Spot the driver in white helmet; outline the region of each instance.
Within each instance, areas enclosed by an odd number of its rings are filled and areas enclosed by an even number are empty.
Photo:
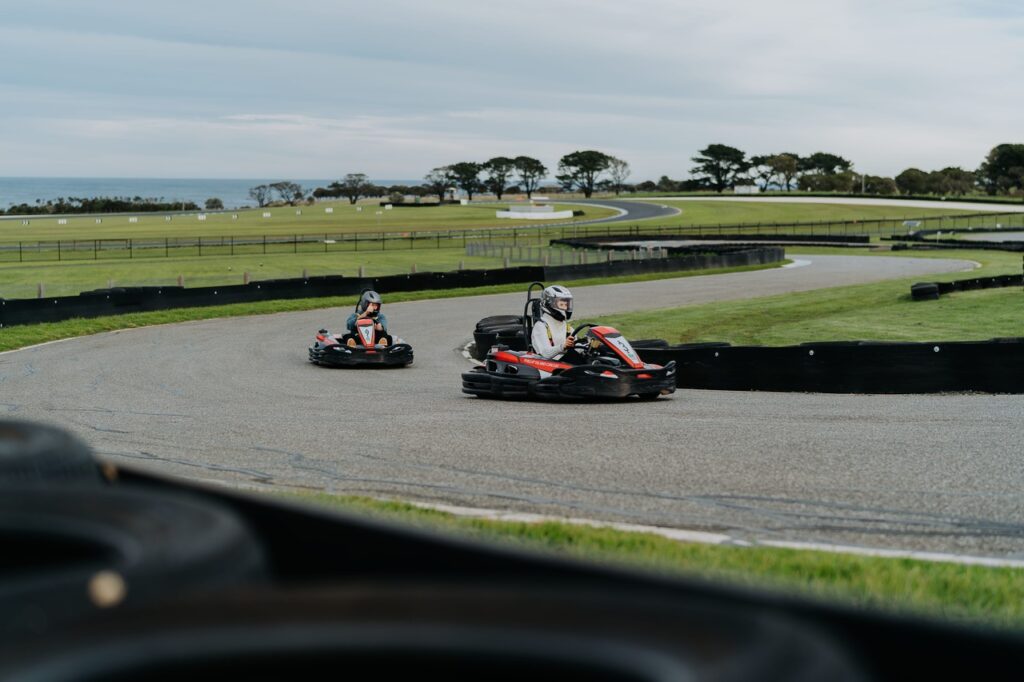
[[[573,329],[568,322],[572,318],[573,306],[573,294],[566,288],[559,285],[553,285],[544,289],[541,295],[541,317],[534,324],[531,334],[531,344],[535,353],[547,359],[573,363],[582,361],[582,357],[573,347],[576,341],[573,335]]]

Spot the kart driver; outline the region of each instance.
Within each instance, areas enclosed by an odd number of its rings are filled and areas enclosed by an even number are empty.
[[[583,363],[583,356],[573,348],[576,340],[573,334],[573,329],[568,323],[573,311],[573,294],[566,288],[559,285],[553,285],[544,289],[541,295],[541,305],[542,313],[540,319],[535,322],[531,334],[531,342],[534,352],[547,359],[577,364]]]
[[[355,347],[357,343],[357,320],[369,318],[375,321],[374,327],[377,333],[377,343],[387,346],[393,341],[387,331],[387,318],[380,310],[382,306],[382,298],[376,291],[368,290],[363,292],[357,305],[356,311],[349,316],[346,322],[348,333],[345,337],[346,344],[350,347]]]

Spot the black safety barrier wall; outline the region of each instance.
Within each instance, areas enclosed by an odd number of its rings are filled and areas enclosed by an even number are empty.
[[[698,344],[689,346],[636,348],[646,362],[661,364],[674,360],[677,364],[677,387],[697,389],[843,393],[933,393],[955,391],[973,391],[995,393],[1024,393],[1024,337],[990,340],[923,343],[896,343],[861,341],[807,343],[796,346],[777,347],[733,346],[725,344]]]
[[[925,248],[948,249],[952,248],[963,249],[997,250],[1013,252],[1024,252],[1024,241],[1008,241],[1004,242],[994,241],[983,241],[948,239],[925,239],[919,236],[896,236],[892,237],[882,237],[886,241],[893,241],[904,247]]]
[[[191,288],[173,287],[131,287],[95,290],[74,296],[7,300],[0,299],[0,327],[188,307],[198,307],[272,300],[354,295],[368,287],[384,292],[401,292],[476,287],[534,281],[579,279],[584,278],[777,263],[784,258],[784,250],[778,247],[724,248],[707,245],[701,254],[666,258],[564,266],[528,266],[488,270],[470,270],[416,273],[372,278],[330,276],[256,281],[249,284]]]
[[[914,300],[935,300],[942,294],[963,291],[992,288],[1017,287],[1024,286],[1024,275],[1001,275],[997,276],[970,278],[948,282],[927,282],[915,283],[911,288],[911,295]]]
[[[1017,679],[1024,664],[1024,641],[1019,634],[851,607],[789,595],[577,561],[192,482],[102,463],[81,451],[79,459],[104,473],[85,483],[34,470],[31,484],[0,466],[0,491],[13,498],[0,505],[0,537],[24,552],[27,538],[49,551],[30,574],[9,569],[0,576],[0,679],[161,680],[195,677],[320,678],[343,671],[377,679],[406,678],[434,672],[445,678],[567,680],[597,679],[842,680],[967,679],[983,665],[986,679]],[[63,450],[33,439],[29,422],[0,421],[0,464],[26,453],[24,443],[36,442],[35,459],[62,459]],[[242,572],[217,539],[228,536],[253,568]],[[107,549],[102,563],[88,550]],[[93,589],[102,573],[108,589]],[[191,542],[190,532],[202,536],[205,543]],[[96,565],[114,566],[96,574]]]
[[[867,235],[823,234],[770,234],[731,232],[708,234],[694,234],[685,232],[674,234],[659,233],[655,234],[630,234],[552,239],[550,243],[585,248],[593,248],[597,245],[604,249],[625,250],[629,251],[641,248],[633,244],[616,243],[616,240],[641,241],[670,241],[677,240],[706,241],[731,240],[749,242],[813,242],[869,244],[871,237]],[[696,247],[667,247],[688,250]]]

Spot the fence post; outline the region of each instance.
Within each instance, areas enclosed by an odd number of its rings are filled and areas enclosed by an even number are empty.
[[[198,255],[202,257],[202,238],[201,235],[198,239]]]
[[[44,295],[44,286],[41,282],[37,284],[37,298],[41,299]]]
[[[57,245],[58,261],[61,261],[61,240],[57,239]]]
[[[20,240],[19,243],[18,251],[19,255],[19,262],[23,262],[23,244]]]
[[[233,235],[231,236],[230,237],[230,255],[233,256],[234,254],[234,239]]]
[[[177,286],[182,287],[184,287],[184,280],[183,275],[179,274],[177,278]]]
[[[243,284],[248,285],[250,282],[250,275],[248,271],[247,271],[243,273]]]
[[[262,238],[263,246],[262,251],[265,256],[266,252],[267,240],[267,235],[263,235],[263,240]]]
[[[302,279],[307,280],[308,278],[308,271],[305,267],[302,272]]]
[[[360,264],[358,272],[358,276],[363,279],[365,276],[365,266]]]
[[[297,234],[296,234],[294,235],[293,236],[293,253],[297,253],[297,242],[298,244]]]
[[[133,257],[133,239],[130,238],[128,241],[129,241],[129,256],[131,260]]]

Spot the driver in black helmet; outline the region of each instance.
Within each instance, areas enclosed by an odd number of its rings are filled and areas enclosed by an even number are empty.
[[[391,345],[392,339],[387,330],[387,317],[381,312],[382,298],[376,291],[368,290],[362,293],[356,309],[347,319],[346,324],[348,331],[344,338],[347,345],[351,347],[356,347],[357,320],[368,318],[374,320],[379,343],[383,345]]]
[[[559,285],[553,285],[544,289],[541,295],[541,316],[534,324],[531,334],[531,345],[535,353],[545,358],[575,364],[583,363],[584,357],[573,348],[576,340],[573,334],[573,329],[568,322],[572,317],[573,307],[573,295],[567,288]]]

